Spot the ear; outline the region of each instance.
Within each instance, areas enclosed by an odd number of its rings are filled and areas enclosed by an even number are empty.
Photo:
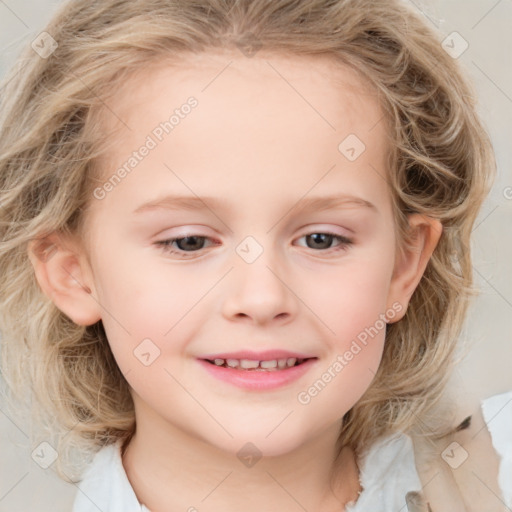
[[[437,245],[442,233],[442,225],[439,220],[419,214],[409,214],[409,227],[411,235],[410,247],[404,247],[398,250],[388,296],[387,307],[391,308],[392,304],[399,303],[403,308],[387,323],[392,323],[401,319],[405,314],[411,297],[422,277],[433,252]]]
[[[44,294],[49,297],[56,306],[60,310],[74,322],[79,325],[92,325],[101,319],[101,309],[98,302],[93,298],[93,284],[92,275],[85,255],[77,243],[61,233],[55,232],[47,236],[30,241],[27,248],[29,258],[34,268],[36,279]]]

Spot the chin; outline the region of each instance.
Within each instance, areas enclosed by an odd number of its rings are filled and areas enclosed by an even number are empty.
[[[222,442],[214,443],[218,448],[239,458],[243,464],[245,459],[249,468],[252,462],[251,457],[255,460],[264,457],[277,457],[288,454],[298,448],[301,444],[301,442],[290,438],[288,435],[274,433],[267,437],[268,431],[264,432],[260,432],[256,433],[254,432],[241,435],[234,435],[234,439],[226,439]]]

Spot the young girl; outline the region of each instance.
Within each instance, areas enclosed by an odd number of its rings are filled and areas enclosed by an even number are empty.
[[[333,511],[460,510],[475,504],[454,491],[440,507],[414,456],[412,437],[443,443],[444,460],[461,462],[463,447],[446,435],[457,431],[451,415],[442,416],[438,405],[454,361],[456,343],[471,292],[470,233],[496,167],[490,142],[475,112],[474,95],[456,62],[413,9],[397,0],[196,0],[76,0],[65,3],[7,80],[3,95],[0,142],[2,372],[16,400],[33,401],[32,415],[47,428],[49,441],[40,448],[43,459],[56,457],[60,476],[78,484],[73,512],[285,510]],[[488,510],[502,510],[495,464],[480,477],[489,490],[483,501]]]

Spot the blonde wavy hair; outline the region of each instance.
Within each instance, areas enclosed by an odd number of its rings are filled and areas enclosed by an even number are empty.
[[[471,228],[494,177],[495,163],[491,142],[476,112],[476,94],[460,66],[441,46],[441,38],[410,5],[397,0],[73,0],[63,4],[45,29],[59,44],[48,58],[41,58],[31,47],[26,48],[3,83],[0,112],[0,293],[1,367],[13,408],[29,402],[28,415],[57,446],[59,475],[68,481],[74,448],[82,457],[120,439],[128,440],[135,428],[134,409],[128,386],[113,357],[101,321],[88,327],[73,324],[41,291],[28,256],[28,243],[55,231],[80,234],[101,156],[109,150],[109,135],[102,132],[100,120],[111,99],[132,74],[161,60],[214,49],[264,50],[294,56],[327,56],[352,68],[376,90],[388,123],[391,147],[387,180],[391,188],[400,248],[408,242],[407,213],[418,212],[441,220],[443,233],[403,319],[388,326],[382,362],[371,385],[359,402],[344,416],[338,446],[351,446],[357,453],[377,439],[394,431],[413,432],[423,425],[427,435],[439,435],[446,426],[428,430],[454,363],[458,338],[473,289],[470,244]]]

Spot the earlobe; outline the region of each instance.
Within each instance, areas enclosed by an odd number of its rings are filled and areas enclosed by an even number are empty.
[[[50,235],[32,240],[28,244],[28,255],[34,269],[36,279],[43,293],[50,298],[57,308],[78,325],[92,325],[101,319],[100,308],[93,296],[93,285],[85,258],[81,257],[80,249],[68,239],[58,232]]]
[[[438,243],[442,233],[442,225],[439,220],[419,214],[410,214],[409,219],[409,225],[411,232],[410,246],[402,248],[396,258],[388,298],[388,309],[393,304],[398,302],[402,307],[400,313],[393,318],[393,322],[398,321],[405,315],[410,298],[418,285],[424,273],[428,263]]]

